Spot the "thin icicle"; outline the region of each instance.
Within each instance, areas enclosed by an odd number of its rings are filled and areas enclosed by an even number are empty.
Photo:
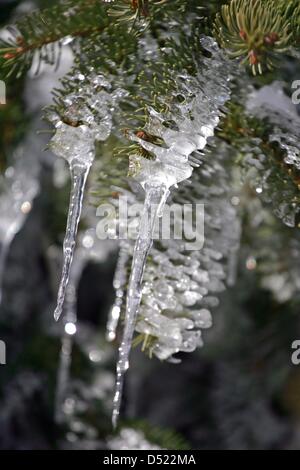
[[[113,426],[116,427],[120,410],[125,371],[129,368],[129,358],[134,330],[142,295],[142,285],[143,275],[148,255],[152,245],[152,239],[153,233],[157,219],[162,213],[162,207],[166,200],[169,192],[168,188],[164,185],[153,186],[150,184],[145,184],[145,199],[143,211],[140,221],[140,228],[138,237],[135,244],[130,278],[129,281],[127,298],[126,303],[126,319],[123,337],[119,351],[119,358],[117,366],[116,388],[113,406],[113,414],[112,418]]]
[[[117,368],[116,392],[114,397],[113,414],[113,425],[116,426],[120,410],[124,376],[128,366],[132,339],[141,302],[143,274],[146,262],[152,243],[152,235],[157,217],[162,214],[164,204],[168,195],[169,189],[190,178],[192,174],[192,165],[196,162],[189,160],[193,152],[202,150],[206,147],[208,139],[214,135],[215,128],[219,124],[223,106],[230,97],[230,90],[228,83],[231,77],[229,61],[224,59],[224,55],[212,38],[202,38],[202,46],[212,54],[209,58],[202,57],[199,62],[199,69],[196,75],[192,77],[185,73],[178,75],[176,82],[178,88],[171,99],[173,107],[165,114],[158,113],[154,108],[148,108],[149,118],[145,126],[145,131],[151,135],[159,136],[165,144],[161,146],[148,140],[143,139],[135,133],[127,133],[130,139],[136,142],[155,158],[151,159],[143,158],[139,155],[131,155],[130,160],[131,169],[136,173],[134,179],[140,183],[145,190],[145,200],[144,209],[140,222],[140,230],[133,254],[132,268],[127,295],[124,333],[119,352],[119,359]],[[154,218],[149,219],[148,214],[150,207],[155,202],[157,206]],[[199,344],[200,333],[196,333],[194,343]],[[186,340],[185,351],[192,350],[191,345]],[[185,327],[189,329],[193,322],[185,322]],[[165,123],[173,121],[176,125],[170,127]],[[180,99],[184,95],[186,100]]]
[[[91,164],[82,165],[74,164],[76,165],[71,164],[70,166],[72,182],[72,186],[70,200],[68,217],[65,237],[63,245],[63,249],[64,257],[62,275],[58,293],[57,306],[54,313],[54,317],[56,321],[60,318],[62,311],[67,286],[75,247],[77,231],[81,213],[84,191],[88,174],[89,174]]]
[[[95,154],[95,147],[94,142],[95,138],[95,134],[88,126],[84,125],[73,127],[59,121],[57,127],[56,133],[50,142],[50,146],[53,152],[58,155],[63,157],[68,161],[70,169],[72,185],[66,231],[63,247],[63,266],[57,301],[57,305],[54,313],[54,317],[56,321],[60,318],[63,306],[75,247],[78,225],[80,218],[82,207],[83,198],[86,182]]]
[[[62,121],[55,111],[48,114],[48,119],[56,126],[56,132],[50,143],[50,147],[55,154],[67,160],[71,171],[72,185],[66,232],[63,247],[63,266],[62,273],[54,317],[56,321],[61,317],[75,246],[78,226],[81,214],[84,191],[88,175],[95,156],[95,140],[105,141],[109,136],[112,126],[112,113],[116,103],[125,94],[120,88],[112,92],[109,82],[102,76],[96,76],[92,74],[88,77],[80,74],[74,79],[80,82],[80,90],[79,94],[73,93],[64,98],[65,110]]]
[[[123,246],[121,243],[120,250],[116,270],[113,282],[113,286],[115,290],[116,294],[116,298],[111,310],[109,316],[107,323],[107,334],[106,336],[108,341],[113,341],[116,336],[116,331],[118,324],[120,316],[122,304],[123,304],[125,287],[126,287],[127,277],[127,264],[129,259],[129,255],[128,250],[126,244]]]

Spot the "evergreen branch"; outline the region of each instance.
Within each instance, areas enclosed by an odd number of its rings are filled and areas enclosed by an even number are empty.
[[[0,71],[6,76],[16,75],[18,77],[31,66],[36,53],[38,54],[39,63],[43,61],[50,64],[57,64],[60,54],[60,49],[63,43],[63,38],[68,38],[70,42],[76,38],[83,38],[89,36],[93,33],[101,31],[109,24],[109,19],[107,15],[107,4],[97,0],[67,0],[67,1],[41,11],[35,11],[25,16],[17,22],[15,26],[8,29],[11,34],[11,39],[0,41]]]
[[[199,0],[115,0],[108,13],[115,18],[116,22],[129,25],[131,30],[137,33],[150,27],[157,37],[157,28],[165,32],[167,31],[166,24],[170,31],[175,30],[178,23],[182,18],[187,19],[188,15],[198,14],[206,5],[207,13],[212,9],[216,9],[216,3],[220,0],[201,0],[203,5],[199,6]]]
[[[262,73],[264,67],[270,69],[272,68],[272,56],[277,52],[282,52],[288,48],[292,43],[293,34],[291,30],[290,22],[278,7],[278,3],[273,0],[231,0],[230,4],[222,6],[221,13],[217,14],[214,27],[214,33],[222,47],[228,48],[233,57],[242,57],[244,63],[248,62],[252,69],[253,74]]]
[[[152,8],[167,2],[168,0],[120,0],[115,2],[114,2],[109,12],[110,15],[116,17],[120,21],[133,22],[134,25],[137,20],[150,18],[150,12]]]
[[[193,76],[197,71],[197,62],[203,51],[200,41],[200,31],[198,21],[199,5],[197,1],[188,0],[182,1],[174,0],[168,10],[166,2],[164,12],[166,16],[152,16],[147,42],[131,32],[126,22],[114,22],[109,24],[100,35],[95,33],[81,43],[81,48],[75,58],[76,66],[62,81],[62,90],[55,90],[55,112],[64,117],[65,108],[64,97],[72,93],[76,93],[85,83],[77,79],[78,75],[88,76],[90,68],[97,74],[104,74],[114,87],[120,87],[126,89],[130,95],[121,102],[121,108],[114,115],[117,121],[113,138],[115,150],[100,152],[101,158],[101,171],[97,178],[100,198],[112,193],[111,186],[124,186],[124,180],[128,172],[128,160],[130,174],[135,175],[137,162],[130,157],[138,155],[151,160],[152,155],[139,144],[125,139],[129,130],[143,140],[159,145],[165,145],[159,136],[151,135],[146,131],[150,107],[161,113],[168,113],[175,101],[184,99],[176,93],[178,85],[177,80],[178,74]],[[172,30],[167,34],[165,30],[164,18],[173,14]],[[162,30],[163,40],[153,40],[150,35],[153,30],[158,38]],[[172,127],[173,123],[166,120],[165,125]],[[179,7],[175,15],[173,9],[174,5]],[[190,25],[188,32],[186,27],[187,21]],[[123,135],[119,131],[125,127]],[[114,163],[110,160],[114,154]]]
[[[265,203],[270,204],[275,215],[279,217],[288,225],[295,223],[298,225],[300,218],[298,212],[300,201],[300,171],[293,166],[289,165],[285,162],[285,152],[270,140],[270,136],[273,131],[273,125],[267,119],[262,120],[244,113],[243,107],[240,104],[234,103],[229,104],[229,111],[223,123],[219,136],[231,145],[237,152],[237,156],[236,164],[244,169],[245,176],[253,189],[257,187],[261,188],[260,196]],[[285,206],[285,212],[284,216],[280,213],[282,206]]]

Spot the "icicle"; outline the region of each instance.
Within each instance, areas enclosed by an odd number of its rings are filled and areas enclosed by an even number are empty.
[[[71,265],[75,247],[77,231],[81,213],[84,191],[87,177],[89,173],[91,164],[89,163],[85,165],[80,165],[76,162],[75,164],[71,164],[70,166],[72,181],[72,185],[68,217],[65,237],[63,247],[64,258],[63,265],[62,275],[58,293],[57,306],[54,313],[54,317],[56,321],[60,318],[62,311],[68,280],[69,278]]]
[[[77,250],[75,259],[71,269],[70,280],[66,290],[65,315],[64,327],[61,342],[60,361],[57,375],[57,379],[55,399],[55,421],[59,423],[63,422],[65,415],[65,411],[64,409],[68,391],[70,375],[70,370],[72,358],[72,353],[74,338],[77,331],[77,289],[87,258],[86,254],[79,248]]]
[[[142,285],[143,275],[148,255],[152,245],[152,237],[157,218],[161,216],[163,205],[167,198],[169,191],[165,185],[154,186],[150,184],[145,184],[145,199],[143,211],[140,221],[140,228],[138,237],[135,244],[130,278],[129,281],[127,298],[126,303],[126,319],[123,337],[119,351],[119,358],[117,366],[116,389],[115,393],[112,419],[114,428],[116,427],[120,409],[124,379],[124,375],[129,366],[129,358],[134,330],[139,307],[142,295]]]
[[[57,124],[57,130],[55,135],[50,142],[50,146],[54,153],[65,158],[69,164],[71,175],[72,185],[65,238],[63,246],[63,256],[64,254],[62,274],[58,293],[57,304],[54,314],[56,322],[61,315],[69,277],[72,260],[74,252],[78,225],[81,213],[84,191],[88,174],[95,155],[95,149],[94,144],[95,136],[94,132],[84,125],[73,127],[59,121]]]
[[[285,93],[284,89],[285,83],[276,81],[270,85],[266,85],[258,90],[251,89],[246,104],[246,108],[249,114],[259,119],[266,119],[272,127],[272,132],[267,136],[269,143],[273,146],[275,142],[282,154],[282,160],[286,165],[278,170],[272,165],[267,153],[266,147],[261,138],[256,137],[249,139],[242,150],[245,154],[244,162],[245,176],[259,197],[272,208],[273,212],[288,227],[297,227],[300,211],[299,204],[295,203],[298,199],[297,186],[292,178],[286,178],[285,173],[293,170],[300,171],[300,119],[296,107]],[[282,180],[286,181],[282,189],[280,184]]]
[[[32,207],[31,201],[35,197],[38,190],[38,185],[36,181],[27,174],[19,171],[18,172],[14,170],[17,175],[16,178],[8,182],[9,186],[0,197],[0,212],[1,216],[0,231],[0,305],[2,301],[3,280],[6,263],[7,258],[11,244],[15,236],[21,228]],[[13,187],[18,188],[16,192]]]
[[[88,77],[81,74],[74,78],[80,82],[80,94],[73,93],[64,97],[65,111],[63,117],[64,123],[57,114],[52,112],[48,113],[48,119],[55,124],[56,132],[49,145],[53,152],[68,161],[72,180],[72,186],[66,232],[63,247],[63,267],[54,318],[58,320],[61,315],[68,282],[82,206],[84,191],[88,175],[95,156],[95,140],[105,141],[109,136],[112,126],[112,114],[116,102],[124,96],[124,92],[120,89],[110,92],[111,86],[104,76],[96,76],[92,74]],[[81,85],[86,80],[85,88]]]
[[[129,258],[128,248],[126,244],[121,244],[120,249],[118,261],[114,278],[113,282],[113,286],[115,290],[116,294],[116,298],[111,310],[109,316],[107,324],[107,340],[112,341],[116,338],[116,331],[120,317],[121,309],[123,303],[124,297],[124,292],[127,280],[127,265]]]
[[[224,58],[224,54],[219,50],[216,43],[210,38],[203,38],[202,45],[212,54],[212,58],[202,58],[202,64],[196,77],[185,74],[177,76],[178,90],[174,96],[173,110],[166,115],[162,115],[152,108],[148,108],[149,118],[144,130],[151,135],[159,136],[165,144],[161,147],[133,133],[129,134],[129,138],[141,146],[155,158],[147,159],[135,155],[131,157],[130,165],[133,170],[137,170],[134,179],[139,182],[145,190],[145,198],[144,209],[140,222],[140,232],[134,248],[132,267],[127,296],[124,335],[119,351],[119,358],[117,369],[116,390],[113,407],[113,425],[116,426],[120,410],[124,376],[129,364],[129,357],[132,339],[141,302],[143,275],[148,254],[152,245],[152,234],[158,216],[162,214],[164,204],[168,196],[170,187],[177,187],[177,184],[190,178],[192,174],[192,168],[190,158],[193,152],[203,150],[207,143],[208,138],[214,135],[214,129],[219,123],[222,107],[230,97],[228,82],[230,80],[229,65]],[[201,344],[200,331],[188,337],[183,332],[182,337],[184,350],[189,351]],[[182,326],[183,330],[192,328],[194,322],[185,319]],[[156,204],[156,212],[149,218],[149,212],[153,204]],[[176,126],[170,127],[164,124],[170,120],[175,122]],[[178,95],[186,96],[185,100],[178,100]],[[152,315],[156,315],[152,308]],[[195,267],[190,268],[195,272]],[[221,287],[216,284],[216,289]]]
[[[177,188],[177,184],[190,178],[195,164],[192,154],[196,151],[201,151],[206,147],[208,139],[214,135],[214,130],[219,123],[223,107],[230,96],[229,82],[231,78],[230,71],[232,67],[213,39],[203,37],[201,45],[211,53],[211,57],[200,57],[198,73],[193,77],[186,74],[179,74],[176,80],[177,87],[173,97],[169,97],[173,107],[164,114],[158,112],[153,108],[148,108],[149,117],[144,128],[146,133],[159,137],[164,145],[159,145],[134,133],[128,133],[129,138],[138,144],[154,158],[148,159],[135,154],[130,157],[130,166],[135,180],[141,184],[145,191],[144,210],[141,217],[139,235],[135,245],[127,296],[124,333],[120,348],[117,369],[116,390],[113,406],[113,425],[116,426],[120,410],[124,376],[129,364],[129,357],[134,329],[136,328],[140,306],[142,306],[144,323],[159,330],[164,329],[164,334],[168,340],[168,350],[162,348],[160,357],[166,359],[179,350],[191,351],[202,344],[201,331],[186,332],[193,329],[194,319],[183,318],[181,323],[159,315],[163,297],[158,294],[157,305],[144,306],[141,302],[143,275],[148,254],[152,245],[152,236],[158,216],[162,214],[164,204],[168,196],[170,187]],[[201,277],[201,270],[191,261],[189,266],[183,266],[177,282],[192,275]],[[183,307],[194,305],[207,291],[203,288],[201,293],[189,293],[188,298],[181,298]],[[211,281],[213,292],[223,290],[224,284],[221,280],[224,273],[215,271]],[[211,323],[207,318],[202,318],[204,307],[195,320],[204,327]],[[177,308],[175,296],[170,293],[168,300],[172,310]],[[204,262],[220,254],[212,251],[203,255]],[[217,300],[213,297],[206,297],[203,307]],[[156,211],[149,220],[150,205],[156,204]],[[164,263],[160,263],[158,269],[164,270]],[[168,121],[175,124],[171,126],[167,125]],[[155,300],[153,295],[147,298],[151,302],[150,297]],[[146,309],[150,313],[144,316]],[[169,343],[169,336],[174,341]],[[173,267],[172,274],[176,271]]]

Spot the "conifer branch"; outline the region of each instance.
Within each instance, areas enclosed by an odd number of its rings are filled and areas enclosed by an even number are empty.
[[[86,37],[96,32],[102,31],[109,23],[107,14],[108,4],[98,0],[67,0],[67,1],[41,11],[35,11],[25,16],[17,22],[14,26],[9,28],[10,39],[0,41],[0,70],[3,76],[7,77],[13,75],[20,77],[22,73],[30,67],[36,54],[38,55],[38,62],[43,61],[52,65],[56,65],[60,55],[60,49],[63,43],[64,38],[68,38],[71,43],[73,39]]]
[[[231,0],[230,5],[223,5],[220,13],[217,14],[214,27],[214,32],[219,41],[222,46],[228,49],[233,57],[241,57],[244,63],[248,62],[254,75],[258,73],[262,74],[264,68],[271,69],[273,64],[272,60],[274,53],[283,52],[293,43],[293,34],[288,15],[280,9],[277,1],[271,0]]]

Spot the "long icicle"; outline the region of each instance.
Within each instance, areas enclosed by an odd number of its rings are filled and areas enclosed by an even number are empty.
[[[146,194],[144,208],[140,223],[140,232],[134,248],[132,267],[127,296],[125,324],[123,339],[119,351],[119,358],[117,370],[116,390],[113,407],[113,425],[116,426],[120,410],[122,392],[125,372],[128,368],[128,363],[132,339],[142,295],[142,282],[146,259],[152,244],[153,232],[155,221],[162,211],[163,203],[166,199],[167,189],[175,186],[191,177],[193,159],[189,160],[194,151],[203,151],[207,144],[209,138],[213,136],[215,128],[219,124],[224,105],[230,98],[230,83],[232,66],[212,38],[203,37],[201,41],[203,48],[209,52],[211,57],[200,57],[196,75],[190,76],[183,72],[176,77],[176,90],[168,102],[168,113],[160,113],[153,108],[149,107],[149,118],[144,129],[150,135],[160,136],[163,146],[142,137],[138,133],[130,132],[126,133],[130,140],[137,143],[154,157],[153,159],[144,158],[139,155],[132,155],[130,161],[135,174],[134,179],[144,186]],[[150,205],[158,201],[157,192],[159,188],[160,207],[149,221],[147,216]],[[171,120],[175,125],[170,126],[165,124]],[[182,100],[178,98],[183,96],[187,99]]]
[[[142,283],[145,266],[153,241],[153,234],[157,220],[161,216],[163,206],[168,196],[169,192],[168,188],[164,185],[155,186],[145,184],[145,200],[140,222],[139,234],[135,244],[131,271],[126,302],[126,309],[125,324],[123,336],[119,351],[119,357],[117,365],[116,387],[113,405],[112,423],[114,428],[116,428],[120,411],[125,373],[129,366],[129,358],[134,330],[142,295]]]
[[[72,183],[72,187],[71,192],[67,223],[66,232],[63,245],[63,256],[64,256],[62,273],[57,300],[57,305],[54,314],[55,321],[58,321],[61,315],[67,287],[76,242],[76,238],[82,207],[83,198],[87,177],[89,173],[91,165],[90,163],[84,164],[78,164],[78,161],[70,164]]]
[[[49,109],[47,115],[48,120],[55,126],[56,131],[49,144],[49,148],[58,156],[63,158],[68,162],[71,172],[72,186],[66,232],[63,248],[64,257],[62,273],[54,317],[57,322],[61,315],[73,257],[85,186],[88,174],[96,154],[95,141],[104,141],[109,137],[112,127],[112,114],[117,103],[125,94],[121,89],[111,90],[111,85],[104,76],[91,73],[84,77],[81,73],[74,79],[78,86],[78,92],[73,92],[66,96],[62,100],[65,106],[63,116],[54,109]]]

